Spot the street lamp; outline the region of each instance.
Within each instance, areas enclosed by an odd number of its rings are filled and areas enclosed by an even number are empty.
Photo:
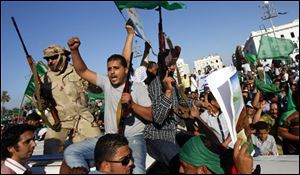
[[[274,37],[276,37],[276,32],[275,34],[274,26],[272,21],[272,17],[273,18],[278,16],[278,14],[275,8],[274,9],[272,3],[268,2],[270,1],[264,1],[264,6],[263,4],[262,8],[267,11],[264,12],[264,17],[263,15],[262,19],[265,20],[269,19],[272,27],[272,32],[273,30]]]

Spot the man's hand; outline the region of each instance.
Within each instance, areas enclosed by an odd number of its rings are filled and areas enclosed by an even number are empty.
[[[129,19],[126,24],[125,27],[128,35],[134,35],[135,33],[134,29],[134,25],[131,19]]]
[[[132,99],[130,94],[128,93],[122,93],[121,99],[121,103],[123,104],[127,104],[130,108],[132,101]]]
[[[72,37],[70,40],[69,38],[68,45],[71,51],[74,50],[78,50],[79,47],[81,43],[78,37]]]
[[[193,106],[192,106],[190,115],[194,118],[195,117],[199,117],[200,115],[200,113],[198,108],[194,103]]]
[[[169,97],[171,96],[170,92],[171,93],[173,89],[173,85],[172,87],[173,82],[175,82],[175,80],[171,77],[168,76],[169,72],[167,69],[166,73],[165,78],[164,76],[163,82],[165,89],[168,94],[167,96]]]
[[[240,143],[241,145],[242,140],[243,139],[239,138],[238,139],[234,146],[234,153],[233,157],[234,163],[238,173],[241,174],[250,174],[252,173],[253,163],[253,159],[250,155],[247,150],[248,150],[248,143],[245,143],[239,150]]]

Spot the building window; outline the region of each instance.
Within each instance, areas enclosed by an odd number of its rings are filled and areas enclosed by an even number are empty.
[[[295,37],[294,32],[289,33],[291,34],[291,38],[294,38]]]
[[[284,35],[282,33],[281,38],[284,38]]]

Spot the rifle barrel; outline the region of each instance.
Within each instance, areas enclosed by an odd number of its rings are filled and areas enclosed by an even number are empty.
[[[11,17],[13,24],[16,30],[20,40],[21,40],[22,45],[26,55],[26,57],[29,57],[29,55],[23,40],[17,25],[15,20],[14,17]]]

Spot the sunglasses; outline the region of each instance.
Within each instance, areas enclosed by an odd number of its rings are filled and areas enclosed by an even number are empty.
[[[125,157],[124,158],[123,160],[119,161],[106,161],[109,162],[116,163],[120,163],[124,166],[127,166],[129,163],[131,159],[132,161],[132,154],[131,153]]]
[[[44,59],[48,62],[50,60],[54,60],[58,59],[59,55],[53,55],[55,56],[48,57],[44,57]]]

